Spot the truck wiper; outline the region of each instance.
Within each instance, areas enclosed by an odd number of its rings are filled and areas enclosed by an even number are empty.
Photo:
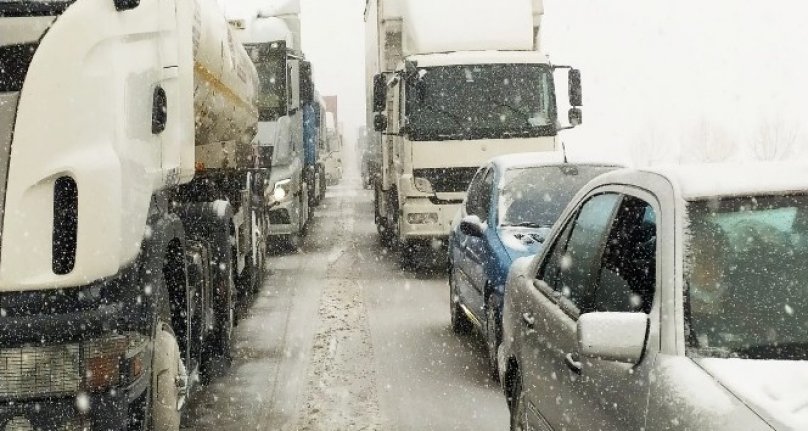
[[[533,222],[521,222],[519,223],[505,224],[502,226],[511,227],[519,227],[540,228],[550,228],[553,226],[552,225]]]
[[[498,106],[507,108],[508,109],[515,113],[519,116],[527,123],[529,123],[531,118],[528,114],[513,106],[505,102],[488,98],[487,97],[486,101]]]
[[[425,105],[423,106],[431,111],[439,113],[444,115],[452,119],[461,130],[466,129],[466,125],[464,119],[459,115],[443,109],[435,107],[431,105]]]

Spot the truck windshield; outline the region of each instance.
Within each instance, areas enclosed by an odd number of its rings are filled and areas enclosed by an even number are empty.
[[[688,329],[691,349],[699,355],[756,359],[808,360],[808,291],[805,287],[808,269],[808,195],[750,197],[693,202],[688,205],[689,224],[686,234],[686,250],[688,262],[685,273]]]
[[[524,64],[489,64],[485,65],[460,65],[423,68],[419,69],[416,76],[407,81],[406,112],[411,140],[424,140],[495,139],[500,138],[550,136],[555,134],[556,112],[552,74],[548,65]]]
[[[259,113],[259,121],[273,121],[287,113],[286,59],[284,50],[274,48],[269,42],[262,44],[244,44],[245,48],[256,67],[260,83],[259,91],[256,97],[256,103]]]
[[[14,17],[37,16],[51,16],[58,15],[64,12],[75,0],[0,0],[0,17]]]

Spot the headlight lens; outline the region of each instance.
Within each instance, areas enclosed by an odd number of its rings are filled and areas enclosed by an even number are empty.
[[[415,177],[414,182],[415,188],[419,191],[424,193],[428,193],[432,194],[434,191],[431,184],[427,179],[423,178]]]
[[[275,201],[279,202],[284,200],[291,195],[291,179],[286,179],[281,181],[276,182],[273,192],[273,197]]]
[[[412,225],[419,224],[438,224],[439,220],[439,217],[437,213],[407,213],[407,222]]]

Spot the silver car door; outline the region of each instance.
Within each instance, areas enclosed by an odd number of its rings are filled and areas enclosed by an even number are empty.
[[[645,415],[650,385],[650,374],[659,351],[658,330],[659,305],[655,305],[656,287],[658,283],[658,208],[656,202],[647,195],[642,199],[631,196],[624,197],[616,216],[598,270],[591,311],[606,312],[626,312],[645,313],[650,315],[650,322],[654,322],[644,356],[638,364],[630,364],[591,358],[582,359],[582,371],[575,403],[575,425],[569,429],[592,430],[615,430],[642,429],[645,425]]]
[[[527,392],[528,410],[534,413],[537,423],[546,422],[554,429],[570,429],[574,419],[574,405],[581,366],[577,356],[576,324],[579,313],[587,308],[586,292],[592,282],[613,216],[620,200],[620,196],[612,193],[594,195],[584,202],[574,222],[570,227],[569,237],[563,247],[557,243],[546,264],[541,266],[535,285],[528,296],[531,307],[524,312],[523,323],[527,328],[523,336],[523,352],[529,355],[523,367],[524,382]]]

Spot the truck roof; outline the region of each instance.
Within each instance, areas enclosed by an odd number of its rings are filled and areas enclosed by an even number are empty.
[[[415,55],[407,58],[411,60],[416,61],[419,67],[427,67],[451,65],[484,64],[549,64],[549,60],[547,56],[541,52],[529,51],[461,51],[457,52],[452,52],[431,54]]]

